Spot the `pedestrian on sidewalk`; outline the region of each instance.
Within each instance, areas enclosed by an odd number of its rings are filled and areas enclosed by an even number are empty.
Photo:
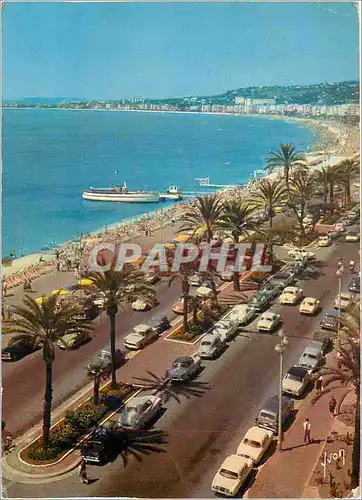
[[[333,417],[336,413],[335,412],[337,404],[337,402],[333,394],[329,402],[329,410]]]
[[[323,377],[322,375],[320,376],[319,377],[316,382],[316,387],[317,393],[319,393],[323,391],[324,390],[323,383]]]
[[[84,458],[82,458],[82,460],[80,464],[79,469],[78,475],[79,475],[83,484],[89,484],[89,480],[87,474],[87,467],[86,462]]]
[[[309,419],[307,417],[303,423],[304,433],[304,443],[310,444],[311,442],[311,425]]]

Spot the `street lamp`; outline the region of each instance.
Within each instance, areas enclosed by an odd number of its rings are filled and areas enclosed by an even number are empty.
[[[282,451],[283,432],[282,429],[282,392],[283,370],[283,353],[288,345],[288,339],[281,330],[278,334],[280,338],[280,342],[274,347],[276,352],[280,355],[280,359],[279,382],[279,398],[278,403],[279,407],[278,412],[278,451]]]
[[[338,279],[338,316],[337,335],[337,339],[339,336],[340,327],[341,311],[341,299],[342,283],[342,279],[344,274],[344,270],[345,270],[343,265],[339,266],[336,272],[336,275]]]

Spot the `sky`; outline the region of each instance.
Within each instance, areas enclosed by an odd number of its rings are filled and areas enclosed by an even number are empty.
[[[118,99],[136,97],[152,98],[218,94],[230,89],[256,85],[276,85],[301,84],[358,79],[358,19],[356,9],[353,4],[316,2],[302,3],[106,3],[24,3],[6,3],[3,10],[3,71],[2,90],[4,99],[18,99],[26,97],[75,97],[85,99]]]

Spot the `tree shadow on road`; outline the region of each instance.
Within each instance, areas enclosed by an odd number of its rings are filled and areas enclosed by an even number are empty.
[[[142,461],[143,456],[147,456],[153,454],[158,454],[168,452],[161,446],[167,444],[167,433],[161,430],[127,430],[121,429],[116,434],[117,451],[123,462],[124,467],[127,466],[131,457],[135,458],[138,462]]]

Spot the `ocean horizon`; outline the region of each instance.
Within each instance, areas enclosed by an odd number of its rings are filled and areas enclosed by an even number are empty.
[[[51,242],[59,245],[76,237],[78,233],[88,233],[168,206],[172,203],[132,204],[87,201],[82,199],[82,192],[89,187],[108,187],[125,183],[131,189],[146,189],[165,190],[170,185],[178,185],[184,191],[201,191],[195,178],[209,177],[212,184],[246,184],[255,171],[263,168],[265,157],[283,142],[293,142],[301,151],[309,148],[317,139],[316,130],[306,124],[264,117],[194,113],[138,112],[103,110],[61,110],[60,109],[3,109],[3,256],[15,250],[17,257],[39,251]]]

